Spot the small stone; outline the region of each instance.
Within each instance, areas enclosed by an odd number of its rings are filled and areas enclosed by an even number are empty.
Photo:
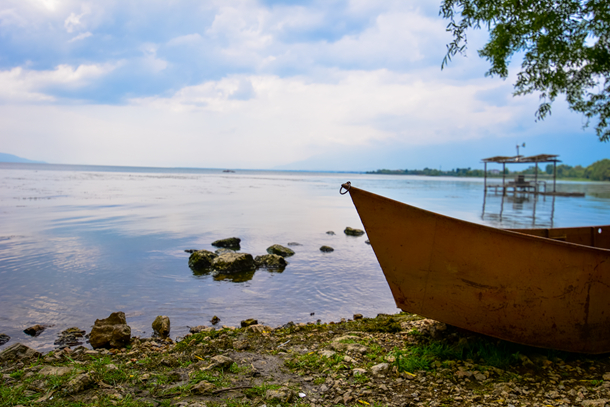
[[[236,237],[232,237],[230,238],[222,239],[214,241],[211,246],[233,249],[238,250],[240,249],[240,245],[241,239]]]
[[[215,367],[219,367],[225,369],[229,368],[234,362],[234,360],[228,357],[220,355],[218,355],[211,358],[212,363]]]
[[[582,406],[585,407],[605,407],[606,403],[608,403],[608,399],[596,399],[594,400],[583,400],[582,402]]]
[[[194,334],[202,332],[207,332],[215,330],[216,329],[212,327],[208,327],[204,325],[200,325],[198,326],[189,328],[189,332],[192,334]]]
[[[209,270],[212,266],[213,261],[218,255],[206,250],[201,250],[193,252],[189,258],[188,264],[190,268],[194,271],[204,271]]]
[[[324,350],[320,352],[319,351],[319,355],[324,357],[329,358],[335,355],[336,353],[336,352],[329,350]]]
[[[16,343],[7,347],[0,352],[0,363],[8,361],[25,359],[32,358],[36,358],[42,356],[39,352],[20,343]]]
[[[241,327],[247,327],[253,325],[258,324],[258,321],[255,319],[251,319],[253,318],[249,319],[248,319],[241,321]]]
[[[165,316],[157,316],[152,324],[152,328],[155,334],[163,338],[169,337],[170,332],[170,321],[169,317]]]
[[[327,252],[333,252],[334,250],[335,249],[329,246],[324,245],[322,246],[321,246],[319,250],[323,252],[329,253]]]
[[[10,336],[5,334],[0,334],[0,345],[4,345],[5,344],[10,340]]]
[[[45,376],[63,376],[71,373],[74,370],[70,367],[64,366],[54,367],[56,366],[44,366],[39,372],[40,375]]]
[[[487,379],[487,376],[485,374],[479,373],[478,372],[473,375],[476,380],[478,381],[482,381]]]
[[[608,381],[610,381],[610,372],[607,372],[603,374],[603,380]]]
[[[25,334],[35,337],[39,336],[45,329],[46,328],[42,325],[37,324],[27,328],[23,331]]]
[[[358,313],[359,314],[354,314],[353,317],[354,320],[358,320],[363,319],[363,315]]]
[[[266,254],[268,255],[256,256],[254,260],[257,267],[264,267],[268,269],[272,269],[283,270],[286,266],[288,264],[285,259],[281,255],[277,254]]]
[[[385,374],[389,369],[389,364],[387,363],[381,363],[371,367],[371,374],[374,376],[380,376]]]
[[[345,234],[349,236],[359,236],[364,235],[365,232],[363,230],[359,229],[352,228],[350,227],[346,227],[346,228],[344,231]]]
[[[277,390],[267,390],[265,397],[270,400],[276,400],[285,403],[290,403],[294,398],[294,393],[291,389],[284,388]]]
[[[355,376],[365,375],[367,373],[366,369],[360,368],[356,368],[352,370],[352,375]]]
[[[282,246],[278,244],[274,244],[266,249],[267,253],[272,254],[278,255],[282,257],[288,257],[294,255],[295,253],[292,249]]]
[[[533,367],[534,365],[534,363],[525,355],[519,355],[519,359],[521,360],[521,364],[525,367]]]
[[[329,235],[335,235],[335,232],[333,231],[327,231],[326,234]]]
[[[210,321],[213,325],[214,325],[220,322],[221,320],[220,318],[215,315],[214,315]]]
[[[458,371],[454,373],[454,376],[458,377],[456,378],[461,378],[470,377],[474,374],[473,373],[469,371],[458,370]]]
[[[108,318],[96,320],[89,337],[89,342],[93,348],[122,348],[129,344],[131,339],[131,328],[126,324],[126,320],[124,312],[113,312]]]
[[[215,387],[213,384],[207,381],[203,380],[195,385],[191,388],[191,392],[195,394],[203,394],[211,392]]]
[[[86,332],[83,330],[81,330],[77,327],[73,327],[65,330],[58,334],[59,338],[53,342],[55,346],[62,347],[67,347],[74,346],[83,345],[83,338]]]
[[[212,268],[220,273],[229,274],[255,270],[256,268],[252,255],[247,253],[240,253],[233,252],[229,253],[225,253],[220,255],[213,260]]]
[[[366,239],[368,240],[365,240],[365,244],[370,245],[371,245],[370,240]]]
[[[303,245],[297,242],[290,242],[286,244],[289,246],[301,246]]]
[[[88,387],[94,382],[89,373],[84,373],[77,376],[68,383],[64,390],[65,394],[69,395],[70,394],[75,394],[80,392],[84,390]]]
[[[233,342],[233,347],[237,350],[244,350],[248,348],[249,346],[249,344],[247,340],[238,340]]]

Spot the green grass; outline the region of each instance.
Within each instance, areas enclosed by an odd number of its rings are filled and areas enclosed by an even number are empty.
[[[265,397],[267,390],[276,390],[282,387],[281,385],[277,385],[264,383],[258,386],[253,386],[252,388],[244,390],[244,394],[249,397],[253,398],[258,396],[259,397]]]
[[[392,353],[396,359],[394,363],[400,371],[413,372],[419,370],[431,370],[435,362],[442,362],[450,360],[468,360],[475,361],[480,364],[501,368],[505,368],[520,362],[519,358],[521,346],[502,341],[494,341],[483,338],[478,338],[472,341],[450,345],[441,341],[432,341],[426,344],[417,345],[405,350],[399,350],[395,349]]]
[[[30,394],[26,393],[27,389],[27,384],[21,384],[17,386],[11,387],[0,385],[0,407],[6,407],[18,405],[26,405],[42,396],[38,393]]]
[[[338,353],[337,353],[330,357],[322,356],[314,352],[313,353],[298,356],[285,362],[286,366],[292,369],[299,370],[319,370],[327,368],[330,369],[339,370],[348,367],[343,362],[344,356]]]
[[[231,336],[235,336],[235,331],[225,328],[221,329],[207,332],[201,332],[193,335],[176,344],[175,351],[182,351],[186,349],[190,346],[194,346],[198,344],[206,342],[212,339],[215,339],[224,334]]]

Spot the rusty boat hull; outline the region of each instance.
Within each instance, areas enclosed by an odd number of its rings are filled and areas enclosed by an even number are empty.
[[[512,342],[533,346],[575,352],[595,354],[610,352],[610,226],[576,228],[504,230],[455,219],[408,205],[345,184],[351,196],[398,307],[403,310],[437,320],[458,327]]]

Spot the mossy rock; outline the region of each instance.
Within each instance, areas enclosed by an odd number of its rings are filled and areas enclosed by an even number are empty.
[[[278,244],[275,244],[267,248],[267,253],[272,254],[278,255],[282,257],[288,257],[294,255],[295,253],[292,249],[282,246]]]
[[[201,271],[208,270],[211,268],[213,260],[218,257],[215,253],[205,250],[196,251],[190,255],[188,264],[190,268],[194,271]]]
[[[320,247],[320,251],[325,252],[333,252],[334,250],[335,249],[329,246],[324,245]]]
[[[275,254],[268,254],[266,255],[257,256],[254,260],[257,267],[264,267],[268,269],[283,270],[287,266],[287,262],[282,256]]]
[[[230,238],[222,239],[214,241],[211,246],[226,248],[237,250],[241,249],[240,248],[240,245],[241,239],[236,237],[232,237]]]
[[[166,337],[169,335],[170,331],[170,321],[169,317],[165,316],[157,316],[153,322],[152,325],[153,330],[155,334],[162,337]]]
[[[258,322],[256,319],[250,318],[251,319],[242,320],[240,324],[241,324],[241,327],[249,327],[249,326],[258,324]]]
[[[236,273],[255,270],[256,268],[252,255],[245,253],[223,253],[214,259],[212,263],[212,268],[220,273]]]
[[[364,235],[365,232],[363,230],[359,229],[352,228],[350,227],[346,227],[346,228],[344,231],[345,234],[349,236],[360,236]]]

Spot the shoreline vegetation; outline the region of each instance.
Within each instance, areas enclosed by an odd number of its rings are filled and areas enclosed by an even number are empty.
[[[587,167],[583,167],[579,165],[573,167],[569,165],[563,164],[557,165],[557,179],[595,181],[610,181],[610,159],[604,159],[594,163]],[[365,172],[368,174],[411,175],[467,177],[484,177],[485,174],[483,169],[459,168],[453,169],[449,171],[443,171],[439,169],[432,169],[427,167],[422,170],[396,169],[398,170],[381,169]],[[515,171],[505,170],[505,175],[515,176],[516,175],[527,175],[534,176],[536,172],[536,166],[531,166],[526,169],[521,171]],[[553,178],[553,165],[549,164],[544,168],[538,167],[538,178]],[[488,169],[487,174],[487,178],[502,178],[502,171],[495,169]]]
[[[327,323],[289,323],[276,328],[261,325],[254,320],[242,321],[242,327],[198,327],[182,338],[157,337],[147,338],[131,337],[128,343],[115,348],[64,347],[43,355],[18,343],[0,351],[0,406],[86,406],[162,407],[325,406],[362,406],[366,407],[405,406],[485,406],[489,405],[520,406],[605,406],[610,396],[610,360],[607,355],[584,355],[522,346],[456,328],[416,315],[402,312],[394,315],[380,314],[373,319],[357,314],[351,319]]]

